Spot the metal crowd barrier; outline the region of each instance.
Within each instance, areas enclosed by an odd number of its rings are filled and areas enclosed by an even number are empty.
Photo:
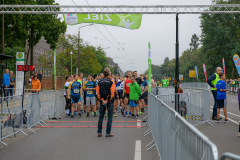
[[[209,85],[207,84],[209,83],[203,82],[193,82],[191,83],[182,83],[181,87],[184,88],[191,88],[206,89],[210,89]]]
[[[238,155],[226,152],[227,153],[223,153],[220,158],[220,160],[226,160],[224,159],[233,160],[240,160],[240,156]]]
[[[150,129],[146,131],[144,136],[149,135],[147,134],[152,133],[154,140],[145,147],[150,147],[146,150],[150,150],[152,147],[156,146],[160,157],[160,159],[167,160],[173,159],[180,160],[182,159],[187,160],[197,159],[212,160],[218,160],[218,151],[216,146],[204,135],[197,129],[183,118],[177,112],[155,96],[151,93],[148,93],[148,122]]]
[[[24,102],[24,106],[22,106],[22,95],[18,96],[16,96],[0,97],[1,108],[0,113],[0,121],[1,119],[0,127],[0,131],[1,133],[0,138],[0,142],[4,144],[4,145],[8,145],[2,141],[4,139],[8,137],[14,135],[15,137],[17,133],[21,132],[26,135],[27,135],[23,130],[23,119],[24,115],[23,111],[25,107],[26,109],[26,102]]]

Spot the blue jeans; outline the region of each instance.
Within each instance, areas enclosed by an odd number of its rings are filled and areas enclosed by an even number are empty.
[[[8,87],[12,89],[9,89],[10,95],[11,96],[13,96],[13,89],[11,88],[14,88],[14,85],[11,85]]]
[[[215,90],[211,90],[212,94],[213,94],[214,102],[213,112],[212,116],[217,116],[217,91]]]
[[[98,124],[98,131],[96,132],[101,133],[102,133],[102,125],[105,112],[105,111],[107,107],[108,113],[108,118],[106,130],[106,133],[109,134],[111,133],[112,120],[113,114],[113,102],[109,102],[108,101],[107,106],[106,108],[103,104],[102,106],[102,101],[100,104],[100,114]]]

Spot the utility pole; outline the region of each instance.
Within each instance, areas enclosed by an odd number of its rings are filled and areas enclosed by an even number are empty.
[[[175,76],[176,81],[175,88],[175,111],[180,112],[179,109],[179,95],[177,95],[179,82],[179,23],[178,14],[176,14],[176,48],[175,46],[176,52],[176,61]]]
[[[2,54],[4,54],[4,14],[2,14]],[[3,5],[4,5],[4,0],[3,1]],[[3,6],[3,11],[4,11],[4,7]],[[3,63],[4,63],[3,59],[2,62]]]

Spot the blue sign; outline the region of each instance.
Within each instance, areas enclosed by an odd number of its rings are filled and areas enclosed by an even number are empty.
[[[197,66],[195,66],[195,68],[197,80],[198,82],[198,75]]]

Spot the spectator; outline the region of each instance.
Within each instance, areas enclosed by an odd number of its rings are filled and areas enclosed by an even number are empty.
[[[13,95],[13,90],[15,82],[15,78],[13,74],[13,71],[10,71],[10,84],[9,88],[11,88],[9,90],[11,98],[12,99],[14,98],[12,97]]]
[[[217,96],[216,85],[217,83],[220,79],[218,74],[221,73],[222,73],[222,69],[221,67],[217,67],[216,69],[216,73],[212,74],[208,79],[207,82],[211,88],[211,90],[214,100],[214,104],[212,116],[212,120],[216,120],[217,118]]]
[[[116,87],[114,82],[111,79],[111,72],[109,68],[105,68],[103,72],[105,78],[101,79],[98,83],[96,90],[98,98],[100,101],[100,114],[98,124],[98,137],[101,137],[102,135],[102,125],[105,112],[106,108],[107,108],[108,112],[108,120],[106,130],[106,137],[113,137],[113,134],[111,134],[111,130],[113,113],[114,94],[115,88]]]
[[[40,92],[41,88],[41,84],[39,80],[35,74],[33,77],[33,79],[31,83],[31,90],[33,93]]]
[[[5,73],[3,77],[3,81],[4,95],[5,97],[8,96],[9,92],[9,89],[5,89],[5,88],[9,88],[10,84],[10,80],[9,71],[7,68],[5,71]]]
[[[42,78],[41,70],[39,70],[37,76],[40,82],[41,82]]]
[[[31,90],[31,84],[33,77],[33,75],[31,75],[28,82],[30,87]]]
[[[218,81],[216,85],[217,91],[217,121],[219,124],[219,120],[220,108],[223,108],[223,110],[225,118],[224,123],[229,122],[227,118],[227,109],[226,111],[227,102],[226,91],[229,91],[229,89],[226,89],[226,85],[224,79],[225,81],[225,77],[224,73],[219,73],[220,80]]]

